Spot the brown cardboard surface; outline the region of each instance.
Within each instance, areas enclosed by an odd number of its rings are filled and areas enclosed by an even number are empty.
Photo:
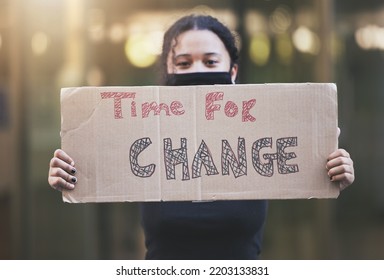
[[[61,129],[62,147],[75,161],[78,181],[74,191],[63,191],[63,200],[71,203],[88,202],[156,201],[190,200],[285,199],[335,198],[340,194],[337,184],[330,182],[325,168],[327,156],[337,148],[337,90],[334,84],[303,83],[299,84],[266,84],[169,87],[150,86],[146,87],[93,87],[63,88],[61,92],[62,125]]]

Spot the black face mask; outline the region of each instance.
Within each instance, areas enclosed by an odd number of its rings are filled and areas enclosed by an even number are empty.
[[[165,85],[170,86],[177,86],[198,85],[203,85],[226,84],[232,84],[231,74],[228,72],[194,72],[196,73],[173,74],[167,74],[166,78]]]

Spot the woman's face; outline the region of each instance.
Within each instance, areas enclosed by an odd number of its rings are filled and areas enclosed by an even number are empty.
[[[236,65],[230,69],[231,62],[229,54],[220,38],[213,32],[208,30],[207,30],[190,30],[180,34],[177,38],[177,42],[173,42],[174,46],[168,55],[167,64],[167,70],[168,74],[183,73],[206,72],[228,72],[231,70],[232,81],[235,80],[237,72],[237,65]]]

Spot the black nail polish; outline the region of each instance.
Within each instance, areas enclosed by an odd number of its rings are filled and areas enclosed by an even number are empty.
[[[76,169],[74,167],[72,170],[71,168],[71,173],[74,174],[76,173]]]
[[[76,177],[72,177],[71,180],[74,184],[75,183],[77,182],[77,178]]]

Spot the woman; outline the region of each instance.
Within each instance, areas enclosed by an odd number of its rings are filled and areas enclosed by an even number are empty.
[[[142,223],[145,234],[145,241],[147,249],[146,259],[256,259],[260,256],[263,229],[267,212],[267,202],[263,200],[237,201],[191,202],[149,202],[141,204]],[[220,22],[209,16],[192,16],[181,17],[165,34],[161,59],[163,71],[163,84],[175,86],[181,85],[224,84],[235,83],[238,70],[238,51],[235,44],[235,40],[230,31]],[[50,164],[48,181],[52,187],[59,190],[66,189],[71,190],[75,188],[76,179],[75,175],[76,171],[74,161],[63,150],[56,150]],[[326,166],[330,180],[339,182],[342,189],[350,185],[354,180],[353,162],[347,152],[342,149],[338,149],[329,156]]]

